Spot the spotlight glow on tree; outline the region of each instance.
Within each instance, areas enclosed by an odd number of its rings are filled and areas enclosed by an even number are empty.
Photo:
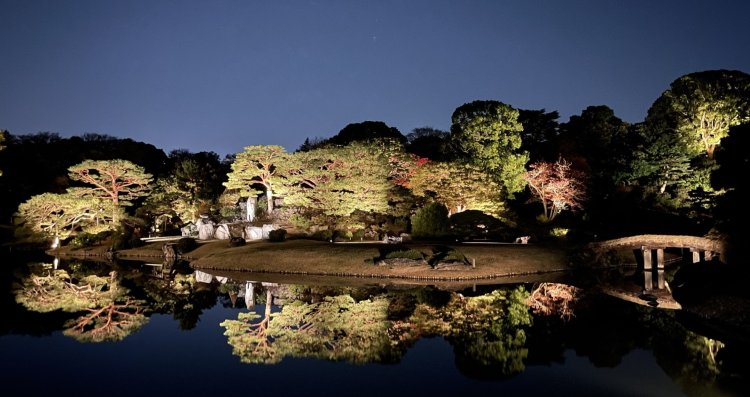
[[[580,172],[572,168],[570,162],[560,158],[556,163],[538,162],[530,165],[528,170],[523,176],[534,196],[532,200],[541,202],[544,210],[543,216],[546,221],[551,221],[565,209],[575,211],[582,208],[582,203],[586,198],[585,184],[583,182],[584,177]]]

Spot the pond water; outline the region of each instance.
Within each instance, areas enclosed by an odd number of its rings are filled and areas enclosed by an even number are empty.
[[[298,285],[196,272],[183,263],[171,266],[130,262],[106,263],[42,260],[29,261],[5,258],[1,292],[4,317],[0,330],[0,370],[3,396],[52,395],[86,396],[91,395],[228,395],[232,394],[357,396],[410,395],[438,396],[447,395],[708,396],[747,396],[748,373],[743,364],[749,347],[703,335],[677,311],[649,307],[604,296],[586,296],[565,310],[537,315],[527,303],[536,283],[457,287],[360,285]]]

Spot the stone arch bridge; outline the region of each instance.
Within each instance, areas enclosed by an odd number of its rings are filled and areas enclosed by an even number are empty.
[[[664,249],[677,248],[682,249],[684,261],[695,263],[703,261],[722,260],[725,256],[726,247],[723,241],[715,238],[683,235],[654,235],[646,234],[590,243],[588,248],[598,255],[605,253],[612,250],[633,249],[639,269],[643,271],[645,290],[653,287],[664,289]],[[656,273],[656,283],[652,283],[654,274]]]

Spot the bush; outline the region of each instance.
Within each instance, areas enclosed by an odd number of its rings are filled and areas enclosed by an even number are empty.
[[[79,234],[71,240],[70,245],[76,248],[82,248],[91,247],[95,245],[99,244],[105,240],[111,235],[111,231],[104,231],[96,234],[84,233]]]
[[[352,233],[352,239],[355,240],[363,240],[365,235],[365,229],[359,229]]]
[[[412,236],[415,238],[438,238],[448,236],[450,228],[447,208],[443,205],[439,203],[430,203],[416,211],[415,215],[411,217],[412,229]]]
[[[477,210],[469,210],[454,214],[450,218],[451,228],[454,235],[463,239],[495,239],[506,240],[514,234],[511,228],[504,224],[501,220]]]
[[[393,251],[386,254],[384,259],[403,259],[420,260],[424,260],[424,254],[418,250],[412,249],[408,249],[410,250]]]
[[[243,246],[247,243],[243,237],[231,237],[229,240],[229,247],[236,247]]]
[[[314,233],[313,232],[312,238],[317,240],[328,241],[332,241],[334,233],[332,230],[320,230]]]
[[[119,250],[131,248],[135,248],[144,245],[143,241],[140,238],[139,233],[137,233],[133,227],[125,226],[116,232],[113,239],[112,246],[114,250]]]
[[[189,237],[185,237],[178,240],[175,247],[178,253],[183,254],[189,252],[193,250],[198,247],[197,241],[193,238]]]
[[[285,229],[277,229],[269,232],[269,241],[274,242],[281,242],[285,241],[286,236],[287,232]]]

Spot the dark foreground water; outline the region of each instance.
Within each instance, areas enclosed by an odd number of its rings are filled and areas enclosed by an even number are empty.
[[[699,334],[685,326],[679,312],[648,307],[603,296],[590,296],[573,305],[575,317],[563,321],[558,312],[549,315],[533,314],[526,302],[535,284],[503,285],[449,290],[431,287],[415,287],[292,285],[217,277],[177,265],[166,267],[132,263],[96,263],[36,261],[28,265],[5,260],[2,290],[3,319],[0,333],[0,396],[275,395],[437,396],[448,395],[679,396],[748,396],[747,346]]]

